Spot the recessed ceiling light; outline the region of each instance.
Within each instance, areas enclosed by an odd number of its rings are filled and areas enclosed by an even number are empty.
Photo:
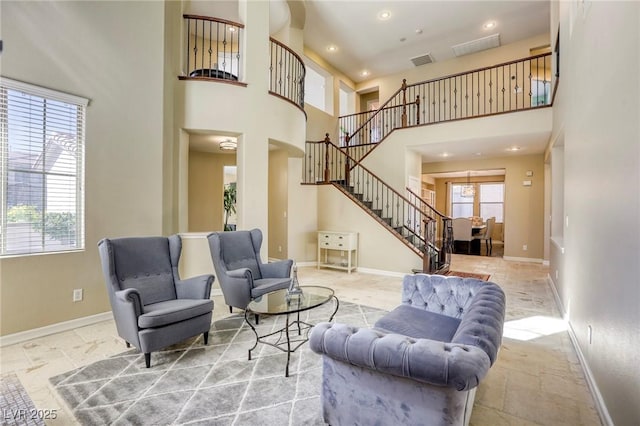
[[[485,30],[489,30],[495,28],[496,26],[496,22],[494,21],[489,21],[484,24],[483,27]]]
[[[365,70],[361,71],[360,75],[365,77],[369,75],[370,74],[369,71]]]
[[[452,154],[450,154],[446,152],[445,152],[440,155],[443,157],[448,157]]]
[[[331,45],[327,47],[327,51],[332,52],[336,52],[338,50],[337,46],[333,45]]]
[[[380,11],[377,16],[379,20],[388,20],[391,16],[391,12],[386,10],[382,10],[384,11]]]
[[[421,29],[416,29],[415,32],[418,36],[419,35],[423,33],[423,30]]]
[[[513,146],[513,147],[508,148],[508,151],[515,152],[520,150],[521,148],[517,146]]]
[[[483,154],[480,152],[476,152],[475,154],[476,156],[480,156]]]

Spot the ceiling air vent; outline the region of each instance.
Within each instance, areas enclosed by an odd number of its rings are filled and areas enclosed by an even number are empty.
[[[499,34],[496,34],[478,39],[468,42],[459,44],[451,47],[457,57],[486,50],[492,48],[500,46],[500,38]]]
[[[409,59],[413,62],[414,66],[419,66],[432,63],[434,62],[433,58],[430,53],[429,53],[421,55]]]

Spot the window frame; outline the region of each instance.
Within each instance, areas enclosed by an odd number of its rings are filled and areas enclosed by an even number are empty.
[[[0,76],[0,111],[5,112],[0,119],[0,258],[53,254],[68,252],[85,251],[85,160],[87,109],[90,100],[85,98],[36,85],[15,80]],[[43,125],[45,130],[50,126],[55,126],[46,119],[47,102],[63,103],[63,107],[71,107],[76,117],[76,122],[74,139],[76,152],[76,160],[69,170],[74,171],[66,176],[71,178],[75,188],[75,197],[71,198],[75,216],[75,239],[73,244],[65,244],[61,242],[58,246],[48,247],[44,242],[46,237],[42,237],[43,243],[38,249],[34,249],[27,238],[17,239],[21,242],[26,242],[27,249],[7,251],[9,187],[9,144],[9,129],[10,123],[9,100],[10,92],[22,93],[26,95],[43,99]],[[44,177],[51,176],[61,177],[60,171],[50,172],[43,170],[29,173],[33,175],[40,174]],[[47,189],[43,189],[42,198],[43,203],[52,196]],[[25,127],[32,136],[35,127]],[[43,148],[46,139],[43,132]],[[48,210],[43,207],[43,213]],[[45,222],[43,217],[42,227]]]

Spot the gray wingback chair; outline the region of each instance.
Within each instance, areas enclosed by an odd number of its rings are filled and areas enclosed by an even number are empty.
[[[218,281],[223,293],[225,302],[229,307],[231,312],[233,307],[245,309],[251,300],[266,293],[280,289],[288,288],[291,281],[291,269],[294,261],[290,259],[269,263],[262,263],[260,255],[260,248],[263,240],[262,233],[259,229],[224,232],[213,232],[207,236],[214,267]]]
[[[311,330],[310,346],[313,351],[322,355],[323,363],[322,403],[324,420],[331,425],[378,424],[388,425],[419,424],[434,426],[445,425],[465,425],[469,422],[476,388],[496,360],[502,337],[505,309],[505,295],[498,285],[476,279],[418,274],[403,278],[402,304],[376,322],[373,328],[360,328],[344,324],[320,323]]]
[[[212,317],[213,302],[210,298],[211,286],[214,280],[214,275],[204,275],[182,280],[179,278],[178,267],[182,247],[181,239],[177,234],[169,237],[140,237],[109,239],[102,239],[98,244],[103,272],[118,333],[126,342],[128,348],[131,344],[144,353],[146,366],[150,367],[150,353],[202,333],[206,345]]]

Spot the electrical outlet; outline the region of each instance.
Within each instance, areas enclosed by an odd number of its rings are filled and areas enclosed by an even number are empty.
[[[523,251],[527,251],[528,250],[528,246],[526,244],[522,246]]]
[[[73,302],[78,302],[83,300],[83,289],[74,289],[73,292]]]
[[[588,343],[591,344],[592,344],[592,339],[593,335],[592,330],[592,326],[590,325],[588,325],[587,333],[588,335]]]

